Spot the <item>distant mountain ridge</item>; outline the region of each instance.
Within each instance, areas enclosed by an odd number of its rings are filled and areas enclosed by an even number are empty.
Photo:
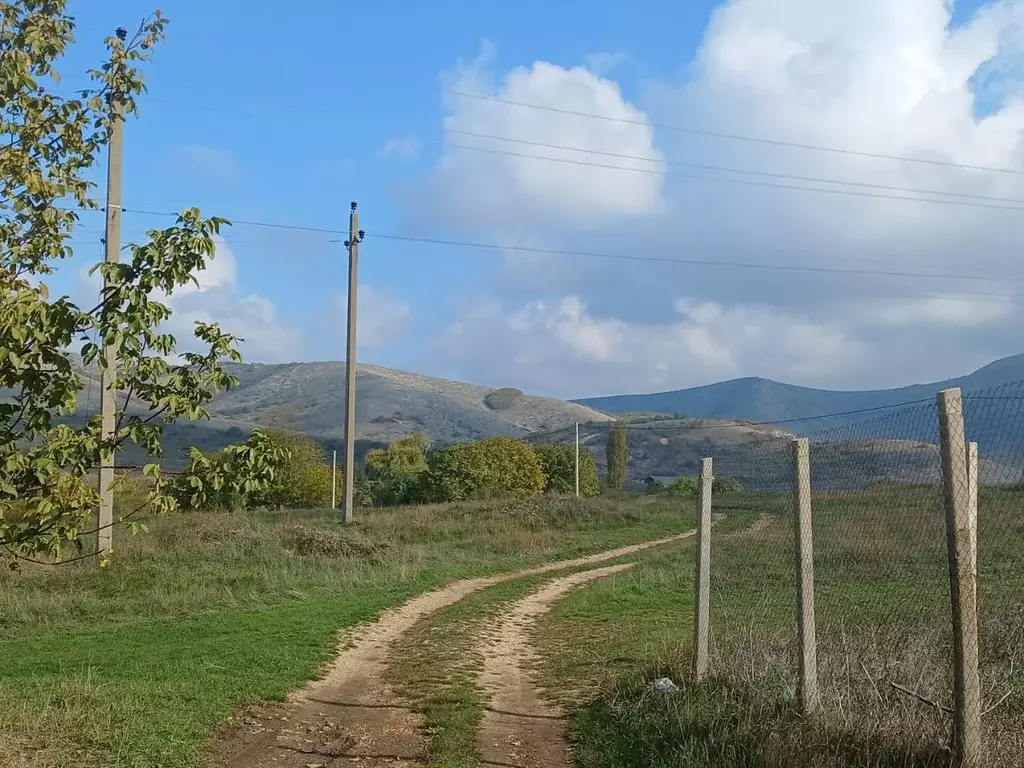
[[[988,389],[1024,380],[1024,353],[995,361],[967,375],[942,381],[884,390],[854,391],[823,390],[787,384],[761,378],[742,378],[709,385],[667,392],[579,399],[572,401],[609,414],[648,412],[704,418],[741,419],[762,423],[787,422],[787,429],[797,434],[807,434],[865,420],[867,409],[880,409],[934,397],[941,390],[957,386],[968,392]],[[831,414],[842,414],[859,411],[845,416],[822,417]]]

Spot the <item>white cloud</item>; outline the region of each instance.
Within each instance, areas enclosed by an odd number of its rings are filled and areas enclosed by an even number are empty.
[[[973,327],[991,324],[1012,317],[1015,306],[1010,297],[975,298],[951,296],[937,297],[894,303],[883,303],[865,308],[869,316],[882,324],[896,326],[920,325],[938,330],[944,327]]]
[[[358,311],[357,326],[357,344],[360,349],[378,348],[387,346],[399,339],[406,330],[411,318],[411,309],[408,303],[388,292],[366,284],[360,284],[357,300]],[[348,303],[346,293],[333,297],[331,304],[331,326],[342,329],[336,336],[340,345],[335,352],[344,353],[345,337],[344,329],[346,323]]]
[[[941,0],[733,0],[716,9],[694,60],[677,62],[686,80],[642,83],[641,97],[628,100],[606,73],[537,62],[494,78],[487,56],[448,75],[448,89],[640,122],[615,122],[448,95],[446,128],[670,161],[668,166],[521,145],[474,142],[519,153],[667,170],[662,176],[454,150],[475,140],[450,134],[437,166],[412,199],[413,213],[452,211],[442,223],[490,232],[494,243],[654,258],[631,262],[538,254],[507,254],[490,287],[490,314],[470,322],[461,317],[441,346],[473,378],[492,381],[516,359],[545,370],[518,374],[561,394],[676,387],[720,377],[751,375],[846,387],[895,385],[964,371],[983,358],[1020,352],[1020,283],[913,276],[919,274],[992,276],[1017,271],[1017,213],[990,209],[979,196],[1024,200],[1024,176],[714,137],[714,133],[969,165],[1024,170],[1024,0],[989,3],[964,24],[951,26],[951,3]],[[846,186],[680,167],[679,162],[875,185]],[[658,259],[807,267],[825,272],[663,265]],[[860,196],[701,180],[694,176],[854,192]],[[958,198],[878,189],[878,185],[972,195]],[[902,195],[971,203],[963,205],[903,202],[885,197]],[[467,343],[493,333],[516,352],[497,354],[500,344]],[[692,297],[679,316],[670,313],[679,296]],[[654,125],[691,127],[699,132],[662,130]],[[467,338],[464,352],[452,339]]]
[[[458,365],[468,359],[486,360],[489,379],[567,397],[612,393],[629,389],[647,390],[704,384],[717,379],[739,376],[753,365],[769,376],[779,376],[796,372],[808,379],[827,380],[862,363],[864,348],[840,329],[762,307],[724,307],[712,302],[677,301],[674,318],[664,323],[628,323],[619,318],[594,314],[578,296],[567,296],[553,302],[537,301],[509,309],[494,300],[478,303],[448,329],[436,347],[443,362]]]
[[[246,361],[271,363],[301,360],[305,354],[306,344],[301,330],[281,320],[274,302],[260,295],[240,295],[237,284],[237,261],[232,251],[221,238],[217,238],[215,257],[207,262],[206,268],[195,273],[197,284],[189,283],[177,289],[169,296],[162,292],[154,292],[153,299],[169,305],[173,315],[161,326],[161,330],[176,336],[179,352],[197,349],[193,330],[195,322],[218,322],[224,331],[245,339],[239,346]],[[98,271],[90,276],[86,267],[79,272],[79,292],[88,297],[98,296],[102,283]]]
[[[586,56],[586,63],[587,69],[596,75],[601,76],[608,75],[628,58],[622,53],[600,52],[596,52]]]
[[[445,119],[445,149],[432,174],[416,190],[430,210],[463,223],[486,223],[494,226],[555,221],[589,229],[613,216],[651,214],[661,209],[661,178],[658,174],[630,173],[578,164],[593,161],[592,155],[529,144],[536,143],[628,154],[652,160],[622,160],[615,163],[644,170],[658,170],[661,156],[653,144],[653,131],[644,113],[624,99],[617,84],[582,67],[567,69],[542,61],[512,70],[496,88],[486,84],[485,57],[446,76],[446,103],[450,113]],[[593,120],[456,95],[467,93],[555,108],[599,114],[612,120]],[[573,161],[556,162],[532,160],[530,155]],[[519,142],[496,141],[483,136],[514,138]]]
[[[413,160],[419,153],[421,145],[419,139],[414,136],[407,136],[405,137],[389,139],[384,145],[381,150],[382,157],[393,157],[405,160]]]

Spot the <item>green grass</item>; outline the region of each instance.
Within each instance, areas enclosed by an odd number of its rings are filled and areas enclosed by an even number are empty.
[[[685,530],[691,521],[676,502],[648,499],[631,502],[543,500],[363,512],[354,529],[340,530],[325,513],[175,515],[153,521],[152,533],[119,540],[110,569],[100,571],[93,562],[0,574],[0,766],[21,767],[159,766],[166,768],[196,765],[202,744],[213,728],[241,706],[282,697],[311,678],[332,653],[337,632],[413,595],[455,578],[491,573],[588,553]]]
[[[559,570],[502,583],[476,593],[423,619],[398,644],[392,677],[418,704],[427,728],[429,765],[447,768],[470,768],[478,765],[476,731],[482,719],[484,698],[476,683],[482,661],[478,653],[481,633],[489,622],[512,602],[525,596],[539,585],[566,574],[595,567],[586,566]],[[665,545],[657,549],[661,557],[686,557],[679,552],[693,545],[688,539],[677,544]],[[649,551],[602,562],[601,567],[623,562],[641,561],[652,556]]]
[[[507,603],[523,596],[534,586],[557,575],[551,573],[503,583],[471,595],[420,622],[400,642],[395,655],[396,663],[391,672],[394,679],[416,702],[424,717],[428,738],[428,765],[446,768],[474,768],[478,765],[475,734],[483,712],[483,698],[475,683],[480,661],[474,652],[480,631]]]
[[[712,547],[712,678],[699,686],[691,678],[693,562],[658,553],[612,583],[599,583],[562,601],[542,625],[545,684],[574,706],[570,727],[580,768],[714,766],[748,768],[856,767],[861,768],[946,768],[950,716],[893,688],[898,684],[944,706],[951,701],[951,649],[944,523],[941,501],[934,489],[879,489],[849,495],[823,495],[814,500],[819,677],[824,709],[818,718],[804,718],[796,708],[795,584],[790,503],[785,495],[740,494],[715,501],[730,529],[715,528]],[[983,722],[989,766],[1024,765],[1024,494],[982,491],[979,535],[982,681],[986,708],[1010,694]],[[669,697],[650,691],[650,680],[669,675],[683,690]],[[738,523],[762,520],[746,532],[735,532]]]

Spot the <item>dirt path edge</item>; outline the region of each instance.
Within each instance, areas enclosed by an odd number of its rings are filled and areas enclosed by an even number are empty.
[[[387,684],[388,657],[396,641],[424,617],[451,605],[477,591],[507,581],[561,570],[594,565],[693,537],[694,530],[588,555],[487,577],[460,580],[418,596],[341,634],[336,658],[327,667],[321,677],[289,695],[280,712],[251,708],[217,731],[205,751],[204,765],[215,768],[302,768],[313,763],[332,767],[358,763],[362,766],[413,764],[425,758],[426,742],[422,732],[422,722],[409,703]]]

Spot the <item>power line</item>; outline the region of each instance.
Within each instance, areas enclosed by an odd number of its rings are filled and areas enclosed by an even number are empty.
[[[805,143],[787,141],[678,126],[651,123],[646,121],[615,117],[511,100],[498,97],[452,90],[448,92],[452,95],[521,107],[606,121],[730,140],[793,148],[838,154],[971,170],[1016,175],[1024,175],[1024,171],[997,167],[982,166],[931,159],[877,153]]]
[[[388,234],[366,233],[367,237],[376,239],[491,250],[501,250],[550,255],[558,255],[680,265],[735,268],[832,274],[844,274],[870,276],[1024,283],[1024,276],[969,275],[965,274],[910,272],[778,264],[762,264],[746,262],[719,261],[662,257],[507,245]],[[340,230],[252,220],[229,219],[232,224],[277,229],[339,235],[348,234]],[[176,218],[179,214],[175,212],[163,212],[124,208],[124,213]],[[931,298],[956,300],[960,297],[935,296]],[[1003,294],[975,294],[980,295],[999,296]],[[1013,301],[995,303],[1019,303]]]
[[[445,132],[451,134],[558,150],[562,150],[627,160],[641,161],[702,170],[758,176],[808,182],[840,185],[909,193],[966,198],[994,202],[1014,203],[1024,205],[1024,199],[1000,197],[957,192],[901,187],[881,184],[762,171],[668,160],[661,158],[625,154],[585,148],[486,134],[448,128],[444,128]],[[643,170],[635,168],[622,167],[623,170]],[[468,149],[460,144],[457,148]],[[559,158],[543,158],[554,160]]]
[[[849,190],[807,187],[749,180],[713,177],[682,173],[671,173],[661,170],[610,165],[566,158],[557,158],[513,152],[491,148],[475,147],[458,144],[449,144],[449,148],[482,152],[500,155],[598,168],[665,176],[673,176],[698,180],[739,185],[831,194],[866,198],[907,201],[1024,212],[1024,207],[991,205],[986,203],[955,200],[933,199]]]
[[[279,229],[336,235],[341,234],[348,235],[347,231],[335,229],[321,228],[306,226],[238,219],[227,219],[233,225],[251,226],[274,229]],[[125,213],[162,217],[172,217],[177,218],[180,214],[176,212],[163,212],[124,208]]]
[[[494,250],[503,250],[550,255],[561,255],[631,261],[677,264],[700,266],[737,268],[836,274],[849,274],[873,276],[966,280],[1024,283],[1024,277],[1005,277],[936,273],[923,273],[822,267],[778,264],[767,264],[689,259],[676,259],[664,257],[631,255],[588,251],[579,251],[522,246],[515,246],[420,237],[367,233],[367,238]]]

